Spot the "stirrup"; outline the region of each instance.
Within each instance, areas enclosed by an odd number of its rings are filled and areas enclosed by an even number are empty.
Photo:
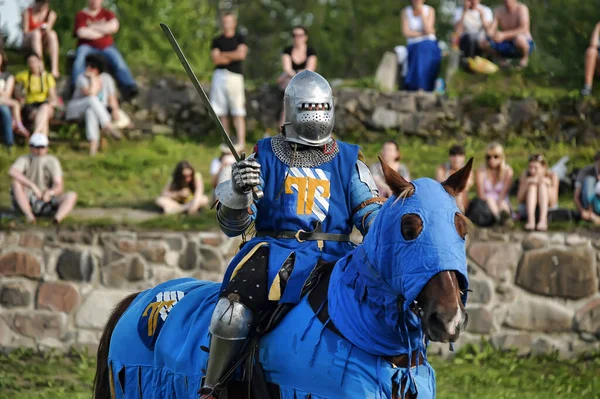
[[[208,399],[212,398],[217,399],[219,398],[218,391],[218,385],[214,387],[204,386],[204,383],[205,377],[203,377],[201,383],[202,385],[198,392],[199,396],[200,395],[199,399]]]

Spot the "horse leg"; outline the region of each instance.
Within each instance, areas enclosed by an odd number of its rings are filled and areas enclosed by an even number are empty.
[[[120,318],[132,303],[139,293],[134,293],[127,297],[116,306],[109,318],[100,340],[97,353],[97,366],[94,381],[94,399],[112,399],[110,383],[110,370],[108,366],[108,358],[111,336]]]

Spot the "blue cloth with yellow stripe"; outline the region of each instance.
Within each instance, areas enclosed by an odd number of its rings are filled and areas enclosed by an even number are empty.
[[[290,167],[278,159],[272,149],[271,138],[258,141],[256,158],[261,164],[264,197],[256,204],[255,228],[257,232],[266,231],[313,231],[318,222],[323,233],[350,234],[354,223],[352,210],[357,205],[373,196],[364,183],[358,181],[366,190],[359,199],[351,196],[353,184],[357,183],[356,165],[359,153],[358,146],[337,141],[339,152],[332,160],[316,167]],[[311,241],[300,242],[296,239],[263,237],[255,237],[247,242],[229,264],[223,282],[223,290],[235,274],[236,268],[243,264],[261,244],[269,246],[268,282],[270,300],[285,303],[297,303],[300,299],[302,287],[319,260],[326,262],[334,262],[355,247],[351,242],[326,241],[322,243]],[[293,253],[295,257],[294,269],[286,285],[285,292],[281,293],[277,281],[279,271],[284,263]],[[371,204],[372,209],[374,217],[379,208],[378,204]]]

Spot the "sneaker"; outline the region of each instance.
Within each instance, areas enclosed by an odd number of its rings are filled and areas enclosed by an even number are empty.
[[[584,87],[581,91],[581,95],[584,97],[590,96],[591,94],[591,88]]]

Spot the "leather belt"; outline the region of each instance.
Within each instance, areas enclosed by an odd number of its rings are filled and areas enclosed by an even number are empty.
[[[347,242],[351,241],[350,239],[350,235],[315,232],[305,231],[301,229],[295,232],[293,231],[281,231],[277,232],[273,231],[259,231],[256,233],[256,237],[263,237],[282,238],[295,239],[299,242],[310,241],[326,241]]]

